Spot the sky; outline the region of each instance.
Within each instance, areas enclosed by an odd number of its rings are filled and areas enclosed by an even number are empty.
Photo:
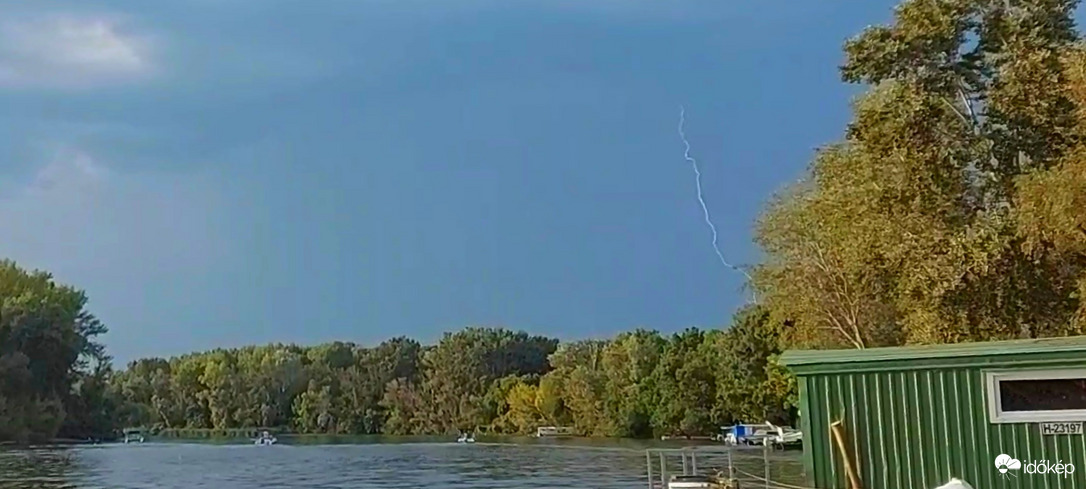
[[[107,347],[120,365],[136,358],[269,342],[313,344],[335,340],[372,344],[403,334],[428,343],[465,326],[505,327],[572,340],[646,327],[669,333],[689,327],[722,327],[747,299],[743,276],[722,266],[714,253],[677,130],[680,106],[725,257],[743,265],[759,260],[752,227],[769,197],[800,177],[818,147],[841,138],[857,88],[840,82],[841,44],[867,25],[890,21],[893,1],[525,0],[286,0],[40,1],[0,4],[0,254],[87,291],[90,310],[108,324]]]

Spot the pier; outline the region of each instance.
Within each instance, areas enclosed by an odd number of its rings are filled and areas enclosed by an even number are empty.
[[[702,445],[678,448],[654,448],[646,450],[646,479],[648,489],[736,489],[741,488],[761,489],[807,489],[799,483],[803,480],[802,461],[786,456],[786,452],[774,449],[770,446],[752,447]]]

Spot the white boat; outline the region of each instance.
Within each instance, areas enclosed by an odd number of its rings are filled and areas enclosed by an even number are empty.
[[[142,443],[146,440],[140,429],[130,428],[124,430],[124,437],[123,442],[127,444],[135,442],[138,443]]]
[[[767,423],[774,431],[765,438],[764,443],[780,446],[784,446],[802,444],[803,435],[801,431],[795,429],[790,427],[782,427],[773,425],[767,422]]]
[[[774,427],[766,422],[762,424],[737,424],[731,427],[722,427],[724,432],[719,438],[726,443],[731,445],[742,444],[764,444],[766,438],[775,432]]]
[[[261,433],[260,437],[255,440],[254,445],[273,445],[277,443],[277,439],[273,436],[267,431]]]
[[[738,424],[734,426],[721,428],[723,432],[718,438],[725,443],[731,445],[743,444],[752,445],[767,445],[788,446],[802,443],[802,432],[790,427],[777,426],[768,422],[758,424]]]
[[[668,489],[710,489],[718,487],[713,479],[707,476],[701,475],[678,475],[672,477],[668,484]]]

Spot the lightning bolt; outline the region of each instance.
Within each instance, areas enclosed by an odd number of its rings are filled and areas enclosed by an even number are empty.
[[[684,155],[684,159],[690,163],[695,175],[696,193],[697,199],[703,211],[704,221],[709,228],[712,234],[712,247],[720,262],[726,267],[744,275],[748,281],[752,283],[753,279],[746,271],[739,267],[734,265],[727,260],[721,251],[718,244],[718,233],[716,228],[712,221],[707,205],[704,199],[701,181],[701,173],[695,158],[690,155],[691,147],[684,130],[685,120],[685,110],[683,106],[680,106],[680,112],[678,128],[678,133],[685,147]],[[752,290],[752,300],[756,302],[757,300],[756,294]]]

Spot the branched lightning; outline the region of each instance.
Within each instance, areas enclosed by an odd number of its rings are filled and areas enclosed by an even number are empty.
[[[684,130],[685,118],[685,110],[683,106],[680,106],[680,113],[678,129],[678,133],[685,147],[684,156],[685,160],[690,163],[695,175],[696,191],[697,199],[703,211],[704,221],[711,231],[712,235],[712,247],[720,262],[726,267],[743,274],[747,278],[748,283],[752,283],[753,279],[746,271],[739,267],[734,265],[727,260],[721,251],[718,244],[718,233],[716,228],[712,221],[708,208],[703,196],[703,192],[701,182],[701,173],[695,158],[690,155],[691,147]],[[753,300],[756,301],[756,297],[752,290]]]

